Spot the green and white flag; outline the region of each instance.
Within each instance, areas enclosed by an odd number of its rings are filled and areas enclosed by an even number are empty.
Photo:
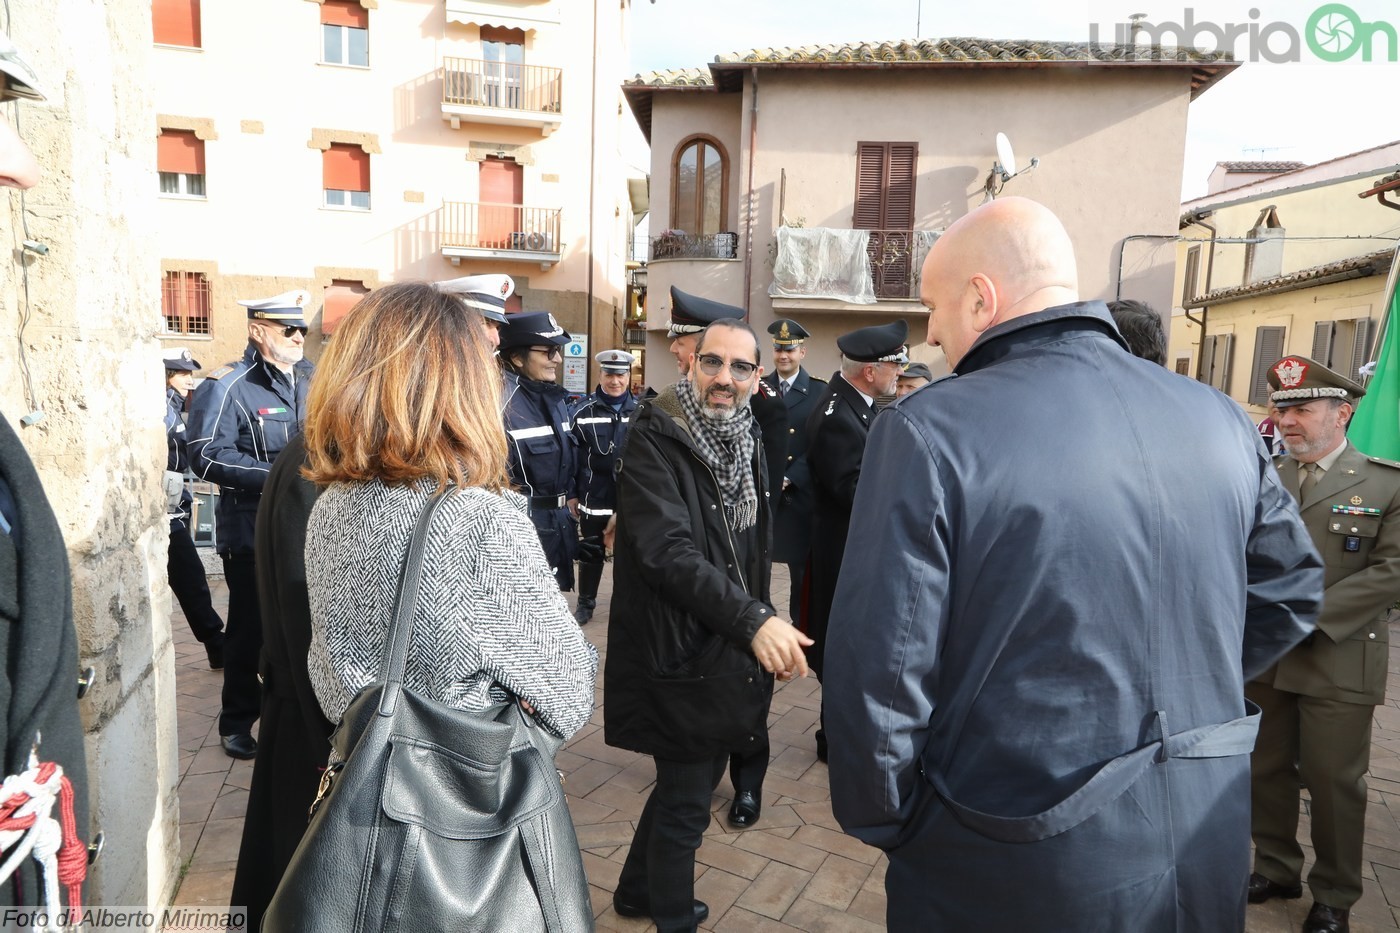
[[[1349,438],[1358,449],[1368,455],[1400,462],[1400,288],[1392,296],[1375,371],[1367,386],[1367,393],[1360,401],[1348,431]]]

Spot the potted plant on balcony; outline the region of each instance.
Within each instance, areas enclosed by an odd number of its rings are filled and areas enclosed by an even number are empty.
[[[673,258],[684,256],[686,248],[688,236],[682,229],[665,229],[653,240],[652,259]]]

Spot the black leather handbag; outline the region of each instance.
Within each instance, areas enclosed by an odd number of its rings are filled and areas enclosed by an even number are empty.
[[[261,930],[273,933],[375,933],[386,930],[574,933],[594,929],[589,890],[575,833],[553,757],[562,741],[543,728],[515,701],[475,713],[454,709],[404,688],[403,680],[428,527],[443,497],[428,502],[415,528],[404,563],[379,681],[364,688],[347,708],[331,741],[344,765],[326,772],[310,823],[265,914]]]

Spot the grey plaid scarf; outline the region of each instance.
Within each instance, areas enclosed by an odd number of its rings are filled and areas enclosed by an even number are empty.
[[[755,442],[752,430],[753,422],[752,410],[747,407],[738,410],[736,416],[728,420],[715,420],[705,416],[693,381],[683,380],[677,384],[677,396],[701,457],[714,474],[721,488],[726,517],[733,531],[742,531],[756,523],[758,502],[752,464]]]

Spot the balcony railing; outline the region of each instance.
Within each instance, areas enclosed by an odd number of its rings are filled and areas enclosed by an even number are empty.
[[[482,107],[526,112],[560,114],[562,109],[562,72],[561,68],[450,57],[445,57],[443,67],[443,106]]]
[[[673,230],[650,238],[650,256],[651,260],[664,259],[735,259],[737,255],[738,235],[732,232],[700,235],[691,235]]]
[[[559,209],[531,207],[525,205],[465,202],[444,202],[442,210],[441,235],[441,249],[447,250],[517,251],[531,254],[548,253],[558,254],[561,250]]]
[[[901,229],[860,230],[826,228],[780,228],[774,266],[774,284],[769,293],[777,297],[823,298],[865,305],[878,300],[918,300],[922,264],[939,232]]]

